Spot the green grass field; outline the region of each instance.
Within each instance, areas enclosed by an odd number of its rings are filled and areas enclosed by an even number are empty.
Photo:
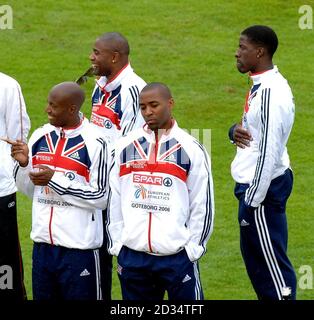
[[[312,188],[314,184],[313,164],[313,105],[314,101],[313,74],[314,30],[300,30],[298,23],[300,16],[298,9],[305,1],[268,0],[254,1],[165,0],[101,1],[8,0],[4,3],[11,5],[13,12],[13,30],[0,30],[0,70],[16,78],[21,84],[32,124],[32,131],[47,121],[44,111],[48,92],[53,85],[63,81],[76,79],[89,65],[89,54],[97,36],[108,31],[119,31],[128,38],[131,48],[131,63],[136,72],[147,81],[163,81],[172,89],[176,103],[174,114],[181,127],[191,129],[211,129],[211,152],[215,190],[216,213],[214,231],[208,245],[208,251],[200,263],[202,281],[206,299],[256,299],[246,274],[239,248],[239,229],[237,221],[237,202],[233,195],[233,183],[229,168],[235,152],[227,137],[228,127],[240,119],[245,96],[249,86],[247,76],[239,74],[235,66],[234,54],[238,44],[239,33],[246,27],[253,24],[266,24],[274,28],[278,35],[280,43],[274,61],[291,85],[296,100],[296,120],[288,146],[295,177],[294,189],[287,208],[289,227],[289,254],[300,279],[299,269],[303,264],[314,268],[313,250],[314,236],[313,208],[314,200]],[[19,228],[24,261],[25,277],[28,295],[31,299],[31,251],[32,243],[29,237],[31,220],[31,201],[20,194],[18,204]],[[298,289],[298,299],[313,299],[314,289],[303,290]],[[114,271],[113,299],[121,299],[119,283]],[[90,81],[84,86],[88,98],[91,94],[94,81]],[[90,98],[84,104],[83,111],[88,117],[90,113]],[[306,4],[314,6],[314,1],[307,1]]]

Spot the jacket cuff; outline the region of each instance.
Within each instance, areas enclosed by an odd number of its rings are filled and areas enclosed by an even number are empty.
[[[186,252],[189,259],[192,262],[196,261],[202,256],[203,252],[203,248],[199,246],[195,245],[196,244],[189,242],[185,247]]]
[[[259,204],[257,204],[257,203],[253,201],[251,205],[248,205],[244,200],[244,203],[245,207],[248,207],[246,208],[254,211],[258,206],[259,208]]]
[[[64,174],[63,172],[55,172],[52,177],[50,181],[48,182],[48,186],[52,188],[53,189],[55,189],[56,184],[64,189],[66,189],[70,186],[71,182]]]
[[[121,242],[118,242],[116,243],[108,250],[110,254],[114,256],[118,256],[121,250],[122,246],[123,246]]]
[[[234,130],[237,124],[234,124],[229,130],[228,135],[231,143],[234,144],[235,144],[234,137],[233,139],[234,135]]]

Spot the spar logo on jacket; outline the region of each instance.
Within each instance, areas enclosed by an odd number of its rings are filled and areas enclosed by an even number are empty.
[[[177,126],[175,120],[171,129],[162,131],[158,134],[145,126],[120,139],[113,153],[114,160],[110,173],[111,188],[107,213],[108,249],[111,254],[118,255],[123,245],[135,250],[161,255],[167,255],[176,253],[184,247],[191,261],[199,259],[206,252],[206,243],[212,231],[214,210],[213,185],[212,181],[210,159],[205,149],[199,142]]]
[[[134,188],[134,195],[131,207],[137,209],[143,209],[147,208],[146,203],[149,203],[149,209],[154,212],[171,212],[171,203],[172,187],[175,180],[179,180],[185,184],[191,165],[189,157],[179,142],[174,138],[164,142],[159,143],[151,142],[150,144],[144,136],[135,140],[126,147],[120,155],[120,177],[129,175]]]
[[[128,174],[133,173],[133,182],[142,184],[160,186],[171,187],[173,183],[171,177],[166,177],[157,174],[159,173],[178,178],[184,182],[186,181],[191,165],[189,157],[179,142],[174,138],[162,143],[159,145],[155,143],[149,143],[144,136],[135,140],[123,150],[120,156],[120,177]]]

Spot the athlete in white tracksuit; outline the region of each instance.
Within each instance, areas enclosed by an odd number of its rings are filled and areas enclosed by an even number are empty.
[[[239,48],[236,54],[238,70],[242,73],[249,72],[253,84],[247,96],[241,126],[237,125],[231,128],[229,136],[238,146],[236,155],[231,165],[232,176],[236,182],[235,194],[239,201],[239,208],[240,242],[242,255],[251,281],[259,299],[294,299],[296,295],[296,277],[291,263],[287,255],[287,240],[288,236],[286,216],[286,203],[292,189],[293,178],[286,146],[293,125],[295,107],[291,90],[286,80],[272,63],[272,55],[276,51],[278,40],[273,30],[265,26],[252,26],[243,31],[240,38]]]
[[[108,32],[99,37],[96,41],[92,52],[90,58],[95,75],[99,77],[96,83],[92,96],[92,107],[91,122],[99,131],[110,147],[122,136],[135,129],[145,124],[139,109],[139,93],[145,85],[145,81],[134,72],[129,61],[129,45],[127,39],[119,33],[115,32]],[[112,269],[112,256],[108,254],[107,249],[106,234],[104,234],[104,244],[100,251],[101,272],[103,296],[104,300],[111,300]]]
[[[32,224],[31,237],[34,242],[41,242],[69,248],[86,249],[92,249],[99,248],[102,244],[102,219],[101,208],[106,207],[106,168],[107,154],[106,145],[95,128],[89,123],[87,119],[83,119],[77,127],[72,129],[63,129],[47,124],[36,130],[32,135],[28,144],[30,152],[28,166],[24,168],[17,165],[15,169],[17,186],[20,190],[33,199],[32,214]],[[45,165],[51,167],[55,172],[47,186],[38,186],[33,184],[28,175],[35,165]]]
[[[4,266],[12,269],[13,279],[7,281],[7,289],[0,290],[0,300],[11,299],[22,300],[26,298],[26,293],[23,281],[23,267],[18,232],[16,201],[16,192],[17,190],[13,176],[14,161],[12,160],[10,146],[4,141],[0,140],[0,253],[0,267]],[[26,141],[30,126],[30,121],[26,111],[26,108],[20,86],[16,80],[0,72],[0,138],[7,138],[13,140],[18,140]]]
[[[101,132],[108,143],[113,144],[118,138],[139,127],[145,123],[139,110],[139,93],[145,85],[145,81],[134,72],[129,61],[129,45],[127,39],[119,33],[115,32],[108,32],[99,37],[96,41],[92,52],[90,58],[94,70],[94,74],[100,78],[96,80],[96,84],[92,96],[92,108],[91,121]]]
[[[102,210],[106,208],[107,202],[107,165],[108,153],[106,144],[97,130],[87,120],[80,117],[79,110],[84,100],[84,93],[76,83],[66,82],[56,86],[50,91],[46,111],[48,115],[49,123],[38,129],[33,133],[29,141],[28,148],[24,144],[13,143],[12,153],[18,162],[15,169],[15,175],[18,189],[33,199],[31,237],[34,242],[33,255],[33,297],[38,300],[73,299],[77,300],[84,299],[93,300],[102,299],[100,283],[99,264],[99,250],[103,241],[103,233]]]
[[[108,81],[107,77],[104,76],[97,80],[92,97],[92,106],[91,123],[98,127],[108,143],[113,144],[117,139],[131,131],[143,125],[144,121],[139,111],[138,101],[140,92],[145,85],[145,81],[135,74],[129,63],[127,63],[119,72],[114,79]]]
[[[140,106],[147,125],[119,140],[115,152],[115,161],[110,173],[110,189],[107,226],[109,237],[109,250],[111,254],[118,256],[118,271],[124,299],[161,299],[166,289],[170,299],[199,299],[203,297],[198,271],[197,262],[206,251],[206,244],[213,230],[214,207],[213,188],[210,160],[204,147],[195,139],[179,128],[176,122],[170,118],[168,111],[172,106],[169,89],[160,83],[145,86],[140,96]],[[168,129],[161,134],[153,128],[153,122],[166,116],[167,125],[158,128]],[[145,94],[160,102],[154,111],[146,101]],[[150,114],[155,114],[154,120],[150,119]]]

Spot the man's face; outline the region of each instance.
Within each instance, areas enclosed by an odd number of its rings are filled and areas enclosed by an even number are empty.
[[[94,69],[94,75],[99,76],[104,76],[109,77],[112,72],[112,62],[114,55],[114,53],[108,44],[106,40],[97,39],[94,45],[93,51],[92,52],[89,57],[91,62]]]
[[[166,98],[161,92],[160,88],[153,88],[141,92],[139,100],[140,109],[143,117],[148,126],[151,130],[164,129],[169,129],[171,126],[171,110],[174,103],[172,98]]]
[[[246,35],[241,35],[239,41],[239,47],[236,52],[235,57],[236,57],[237,65],[236,63],[238,70],[242,73],[246,73],[250,71],[254,73],[256,68],[259,61],[257,57],[259,47],[255,44],[250,41]]]
[[[71,123],[73,122],[73,114],[71,106],[68,105],[64,99],[60,98],[59,94],[53,90],[49,93],[48,98],[47,105],[45,111],[47,113],[49,122],[52,125],[58,127],[66,127]]]

